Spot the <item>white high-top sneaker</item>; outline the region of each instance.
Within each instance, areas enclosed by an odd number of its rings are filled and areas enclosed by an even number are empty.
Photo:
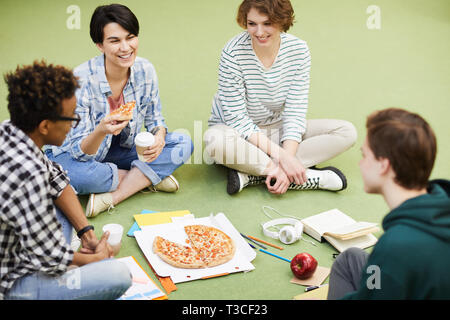
[[[228,174],[227,193],[231,195],[240,192],[244,188],[251,185],[263,184],[266,178],[263,176],[256,176],[250,175],[237,171],[233,169],[228,169]]]
[[[304,184],[298,185],[293,183],[292,182],[288,189],[295,190],[312,190],[317,189],[333,191],[339,191],[343,190],[347,187],[347,183],[345,175],[338,169],[334,167],[330,166],[329,167],[310,169],[306,169],[306,175],[308,179]]]

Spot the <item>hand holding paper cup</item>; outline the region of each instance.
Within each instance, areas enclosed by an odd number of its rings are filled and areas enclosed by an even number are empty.
[[[104,233],[108,231],[110,233],[109,237],[107,241],[108,243],[111,247],[113,251],[114,256],[117,255],[120,250],[121,246],[121,241],[123,233],[123,226],[119,224],[113,224],[115,223],[111,224],[107,224],[103,226],[103,231]]]
[[[136,135],[135,140],[136,149],[138,157],[138,159],[144,162],[146,162],[143,153],[146,149],[154,144],[155,140],[155,138],[152,133],[148,132],[141,132]]]

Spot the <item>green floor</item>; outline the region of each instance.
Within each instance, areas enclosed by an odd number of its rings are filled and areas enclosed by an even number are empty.
[[[450,149],[448,120],[450,116],[450,42],[450,2],[446,0],[348,0],[336,2],[331,0],[293,0],[297,23],[289,31],[308,42],[312,56],[311,90],[308,118],[343,118],[354,123],[360,135],[353,149],[324,164],[337,166],[347,175],[349,187],[338,194],[323,191],[289,192],[282,196],[270,195],[263,186],[249,188],[234,196],[226,194],[226,170],[202,163],[202,132],[206,131],[212,97],[217,87],[217,70],[220,52],[225,43],[241,30],[235,22],[235,13],[241,0],[164,0],[121,1],[135,12],[141,24],[139,55],[148,59],[154,64],[158,73],[163,110],[170,130],[184,130],[190,133],[196,147],[191,162],[174,172],[182,187],[177,194],[138,194],[118,205],[112,214],[103,214],[91,220],[99,237],[101,228],[105,223],[118,222],[127,230],[133,223],[133,215],[144,209],[163,211],[189,209],[197,218],[222,211],[240,232],[263,238],[260,223],[267,220],[260,209],[264,205],[269,205],[287,214],[304,217],[336,207],[359,220],[380,222],[388,210],[381,197],[364,194],[358,166],[366,116],[373,110],[390,106],[403,107],[423,115],[435,130],[438,140],[438,155],[432,177],[450,177]],[[17,64],[30,64],[33,60],[45,58],[49,62],[75,67],[99,53],[89,37],[89,21],[94,8],[104,1],[78,0],[50,1],[2,0],[0,14],[1,74],[14,69]],[[235,274],[214,279],[193,281],[176,285],[178,290],[169,295],[169,299],[289,299],[303,291],[303,287],[289,283],[292,276],[288,263],[259,253],[253,263],[256,268],[253,272]],[[331,267],[335,250],[325,242],[316,247],[304,242],[298,242],[280,251],[272,250],[290,259],[297,253],[306,251],[316,257],[322,266]],[[125,236],[120,256],[134,255],[150,274],[145,260],[134,239]],[[72,15],[65,10],[74,3],[81,9],[81,29],[71,30],[66,27],[66,20]],[[368,29],[366,22],[374,12],[365,13],[369,5],[377,5],[381,11],[381,29]],[[0,121],[8,118],[5,82],[0,82]],[[86,197],[80,197],[82,204],[86,204]]]

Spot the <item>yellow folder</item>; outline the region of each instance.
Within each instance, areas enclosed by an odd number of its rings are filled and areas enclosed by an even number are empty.
[[[135,220],[139,226],[140,227],[150,225],[162,224],[167,223],[171,223],[172,221],[171,217],[181,217],[191,213],[190,212],[189,210],[180,210],[178,211],[160,212],[148,214],[140,214],[134,215]]]

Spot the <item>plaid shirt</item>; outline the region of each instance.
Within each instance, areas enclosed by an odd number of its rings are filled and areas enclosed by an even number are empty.
[[[12,124],[8,119],[0,124],[0,189],[0,299],[4,298],[5,293],[13,286],[15,280],[26,275],[38,272],[42,272],[49,275],[59,275],[65,272],[68,265],[73,261],[73,252],[63,236],[62,227],[57,218],[53,202],[70,182],[60,166],[50,161],[27,135]]]
[[[81,143],[96,127],[100,122],[110,111],[108,99],[112,92],[105,74],[104,55],[100,55],[80,65],[74,70],[74,74],[79,77],[80,88],[76,92],[77,104],[76,113],[80,116],[81,120],[78,126],[70,131],[61,147],[45,146],[46,149],[51,148],[54,157],[64,152],[70,152],[73,158],[84,162],[93,159],[101,162],[106,156],[111,144],[113,135],[109,134],[103,141],[95,155],[84,154],[81,148]],[[133,118],[123,130],[120,136],[120,143],[122,147],[132,148],[135,137],[140,131],[143,124],[148,132],[157,126],[163,126],[167,129],[162,113],[156,72],[152,64],[146,59],[137,57],[131,69],[129,78],[123,90],[124,102],[136,101],[136,107],[133,112]]]

